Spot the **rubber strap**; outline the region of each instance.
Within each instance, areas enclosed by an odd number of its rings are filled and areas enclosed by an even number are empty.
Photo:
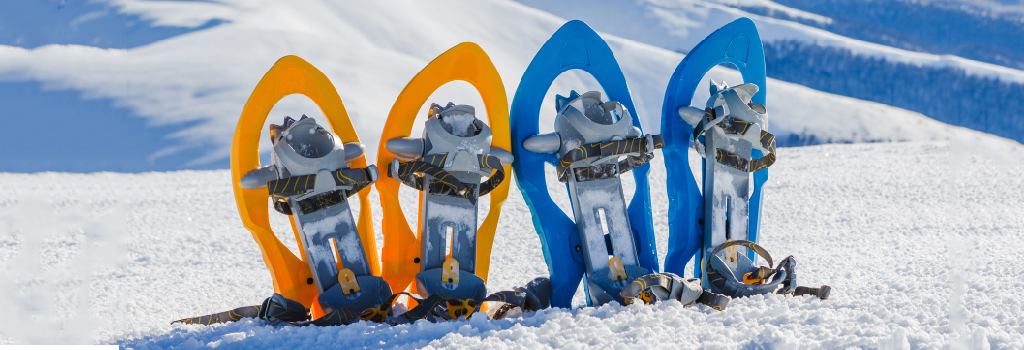
[[[316,182],[317,174],[310,174],[269,181],[267,186],[269,194],[273,197],[278,198],[284,198],[292,196],[304,194],[313,189]],[[331,173],[337,186],[351,186],[354,188],[348,192],[348,197],[374,182],[372,173],[376,172],[376,165],[370,165],[364,168],[345,168],[336,170]]]
[[[397,174],[401,182],[420,191],[428,190],[432,194],[445,194],[466,199],[475,205],[478,197],[489,193],[500,185],[505,179],[504,170],[498,157],[485,154],[476,156],[481,170],[493,170],[492,175],[486,180],[479,184],[467,184],[460,181],[443,168],[447,154],[430,155],[408,162],[400,163]],[[434,177],[429,189],[422,176],[417,173],[423,173]],[[389,164],[387,176],[392,177],[393,173],[393,165]],[[474,196],[473,189],[479,185],[479,194]]]
[[[665,143],[662,135],[648,135],[639,137],[632,137],[621,140],[598,142],[583,145],[569,151],[562,157],[556,168],[559,182],[567,182],[568,171],[574,163],[592,157],[608,157],[634,153],[640,153],[641,155],[628,157],[618,163],[619,175],[647,163],[653,157],[649,155],[653,150],[663,148]],[[610,168],[608,164],[591,167],[575,169],[574,173],[579,181],[586,181],[601,178],[601,174],[607,174]]]
[[[722,149],[716,149],[715,159],[721,164],[732,167],[745,172],[755,172],[769,167],[775,163],[776,159],[776,148],[775,135],[762,130],[760,137],[760,142],[762,146],[770,152],[768,154],[760,158],[752,160],[748,160],[737,155]],[[702,142],[699,141],[698,137],[705,132],[705,122],[714,123],[723,129],[727,134],[734,134],[745,135],[751,123],[730,117],[720,118],[715,117],[716,113],[714,109],[710,108],[705,108],[705,116],[694,129],[692,136],[694,141],[694,147],[698,153],[704,156],[706,155],[705,148]]]

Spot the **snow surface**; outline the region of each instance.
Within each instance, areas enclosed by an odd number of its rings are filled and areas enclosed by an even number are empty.
[[[733,300],[723,313],[703,307],[684,308],[678,303],[573,309],[552,309],[495,322],[478,319],[437,324],[423,322],[395,327],[364,323],[334,328],[272,328],[256,320],[216,326],[170,326],[169,321],[258,303],[272,293],[271,280],[255,243],[239,221],[226,170],[131,174],[101,173],[0,174],[0,224],[0,302],[8,316],[0,318],[0,343],[115,343],[125,348],[413,348],[578,348],[591,347],[772,348],[1024,348],[1024,245],[1017,243],[1024,238],[1024,162],[995,161],[938,141],[817,146],[781,149],[766,186],[762,243],[773,255],[797,257],[801,285],[834,287],[830,301],[774,295]],[[524,199],[514,186],[500,218],[492,259],[490,290],[507,289],[548,273]],[[654,222],[662,260],[667,242],[665,175],[660,153],[651,171]],[[272,212],[272,223],[285,244],[295,248],[295,240],[283,216]],[[415,192],[402,192],[403,203],[415,203]],[[377,221],[378,247],[383,244]],[[567,196],[555,197],[565,207]]]
[[[462,41],[472,41],[481,45],[496,65],[511,100],[521,76],[538,49],[567,19],[510,1],[461,1],[362,3],[319,0],[297,1],[239,1],[191,2],[112,0],[124,12],[162,25],[191,26],[218,20],[221,24],[127,50],[73,45],[47,45],[32,49],[0,45],[0,82],[42,81],[44,89],[82,91],[84,98],[110,99],[116,106],[127,108],[153,126],[177,125],[183,127],[167,140],[153,140],[163,147],[148,158],[151,163],[173,154],[192,151],[199,154],[179,167],[198,167],[226,163],[238,116],[256,83],[275,61],[286,55],[299,55],[323,71],[335,85],[372,160],[389,109],[408,81],[432,59]],[[768,79],[768,109],[774,115],[784,115],[786,122],[772,124],[777,135],[802,135],[835,142],[887,141],[892,140],[934,141],[947,127],[918,113],[815,91],[806,87]],[[624,71],[646,132],[658,132],[666,82],[684,55],[665,49],[604,34]],[[721,4],[674,5],[673,16],[690,16],[687,11],[696,11],[694,22],[701,30],[690,30],[687,23],[663,36],[663,27],[647,27],[687,51],[713,29],[737,17],[736,10]],[[600,89],[595,80],[586,73],[566,72],[548,91],[542,111],[554,111],[554,94]],[[266,124],[279,121],[284,115],[322,117],[317,107],[307,98],[295,95],[284,98],[271,112]],[[479,94],[464,82],[446,84],[427,101],[444,104],[449,101],[482,106]],[[787,27],[771,26],[766,18],[757,23],[765,36]],[[741,80],[736,73],[722,69],[711,74],[721,74],[735,84]],[[545,113],[541,126],[552,125],[555,113]],[[642,17],[622,19],[642,24],[648,22]],[[485,109],[477,107],[480,120],[487,120]],[[264,138],[260,149],[269,150],[271,144]],[[591,21],[598,31],[604,21]],[[411,134],[422,131],[418,122]]]

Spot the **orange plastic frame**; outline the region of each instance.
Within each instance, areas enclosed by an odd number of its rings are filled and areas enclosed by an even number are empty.
[[[435,59],[413,78],[398,97],[389,114],[378,149],[377,167],[385,170],[396,156],[385,148],[386,141],[398,137],[408,137],[420,109],[435,90],[449,82],[459,80],[467,82],[474,86],[482,96],[486,109],[492,134],[492,146],[510,150],[510,135],[507,98],[501,78],[486,54],[476,43],[466,42],[452,48]],[[383,209],[382,229],[384,238],[382,253],[383,277],[395,291],[405,291],[421,268],[414,260],[420,257],[419,235],[414,235],[401,209],[398,197],[400,183],[394,179],[383,176],[375,183]],[[507,197],[511,178],[507,177],[505,181],[490,193],[490,210],[477,232],[477,251],[476,274],[486,282],[489,270],[490,254],[501,207]],[[505,173],[511,175],[511,165],[503,165]]]
[[[244,107],[234,134],[231,152],[231,168],[232,184],[239,213],[244,225],[252,234],[262,252],[264,261],[273,276],[274,292],[313,308],[314,316],[323,314],[318,304],[313,302],[318,295],[310,270],[304,259],[304,248],[300,245],[301,259],[290,252],[274,234],[269,222],[268,195],[267,189],[247,190],[240,187],[240,179],[247,172],[259,166],[259,141],[264,124],[273,106],[284,97],[293,94],[302,94],[318,105],[326,118],[331,130],[345,142],[360,142],[335,87],[323,73],[304,60],[296,56],[286,56],[277,61],[257,85]],[[360,217],[357,224],[361,239],[373,275],[380,275],[381,270],[378,258],[372,222],[372,212],[368,198],[370,189],[366,188],[358,193],[360,204]],[[349,165],[355,167],[366,167],[366,157],[360,157]],[[289,217],[297,242],[301,242],[293,219]]]

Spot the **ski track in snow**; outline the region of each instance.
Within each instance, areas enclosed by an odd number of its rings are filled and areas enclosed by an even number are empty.
[[[256,245],[239,221],[226,170],[135,174],[95,173],[0,174],[0,187],[6,194],[0,206],[0,304],[14,307],[14,316],[0,317],[0,343],[114,343],[132,349],[173,348],[515,348],[655,347],[669,345],[682,348],[943,348],[953,344],[973,348],[1024,348],[1024,269],[1024,246],[1015,243],[1024,238],[1024,164],[999,165],[987,158],[951,153],[946,143],[876,143],[779,149],[779,162],[769,170],[762,231],[762,245],[777,257],[796,256],[801,285],[834,287],[830,301],[774,295],[733,300],[724,312],[702,307],[685,308],[677,303],[572,309],[551,309],[495,322],[480,319],[434,324],[423,322],[395,327],[365,323],[341,327],[269,327],[257,319],[210,327],[169,325],[173,320],[257,304],[273,292],[271,279]],[[547,273],[539,242],[521,195],[514,186],[503,210],[493,251],[489,291],[505,290]],[[664,259],[667,228],[664,168],[659,152],[651,172],[654,219],[660,256]],[[295,239],[282,214],[270,213],[279,237],[295,251]],[[380,209],[375,207],[377,242],[380,249]],[[404,203],[415,203],[415,192],[402,192]]]

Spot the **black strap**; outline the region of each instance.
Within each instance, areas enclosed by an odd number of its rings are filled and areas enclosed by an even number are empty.
[[[243,318],[257,318],[290,323],[302,322],[309,319],[309,309],[307,309],[300,303],[286,298],[279,294],[275,294],[265,299],[261,305],[245,306],[228,311],[214,314],[178,320],[171,323],[209,325],[219,323],[235,322]]]
[[[632,137],[621,140],[597,142],[580,146],[569,151],[562,157],[556,168],[559,182],[567,182],[568,171],[574,163],[592,157],[608,157],[640,152],[640,155],[630,156],[616,164],[601,165],[574,169],[574,175],[578,181],[586,181],[610,177],[617,165],[619,175],[645,164],[653,158],[652,151],[664,147],[664,140],[662,135],[650,135],[638,137]]]
[[[170,323],[173,324],[183,324],[190,325],[194,324],[201,325],[208,325],[222,323],[235,322],[243,318],[257,318],[260,310],[260,306],[246,306],[227,311],[214,314],[178,320]]]
[[[479,184],[468,184],[460,181],[447,171],[443,167],[448,154],[436,154],[427,156],[408,162],[400,163],[397,173],[400,181],[404,184],[420,191],[426,190],[433,194],[443,194],[466,199],[475,205],[479,196],[484,196],[500,185],[505,179],[504,169],[498,157],[485,154],[478,155],[478,162],[482,170],[493,170],[492,175],[486,180]],[[428,175],[434,178],[428,187],[420,173]],[[393,177],[393,164],[389,164],[387,176]],[[473,190],[479,186],[479,193]]]
[[[317,174],[310,174],[269,181],[267,187],[270,195],[277,198],[283,198],[306,193],[314,188],[316,181]],[[370,165],[364,168],[345,168],[336,170],[330,173],[334,179],[337,186],[353,186],[352,190],[348,190],[348,197],[375,182],[374,181],[372,172],[376,172],[376,165]]]
[[[762,130],[760,137],[760,142],[763,148],[767,149],[770,153],[760,158],[752,160],[748,160],[737,155],[722,149],[716,149],[715,159],[721,164],[732,167],[745,172],[755,172],[769,167],[775,163],[776,159],[776,148],[775,135]],[[694,146],[698,153],[705,155],[704,145],[697,139],[704,131],[705,125],[716,120],[716,111],[712,108],[705,108],[705,116],[694,129],[692,136],[694,141]],[[726,117],[716,124],[728,134],[734,134],[745,135],[751,123],[730,117]]]

